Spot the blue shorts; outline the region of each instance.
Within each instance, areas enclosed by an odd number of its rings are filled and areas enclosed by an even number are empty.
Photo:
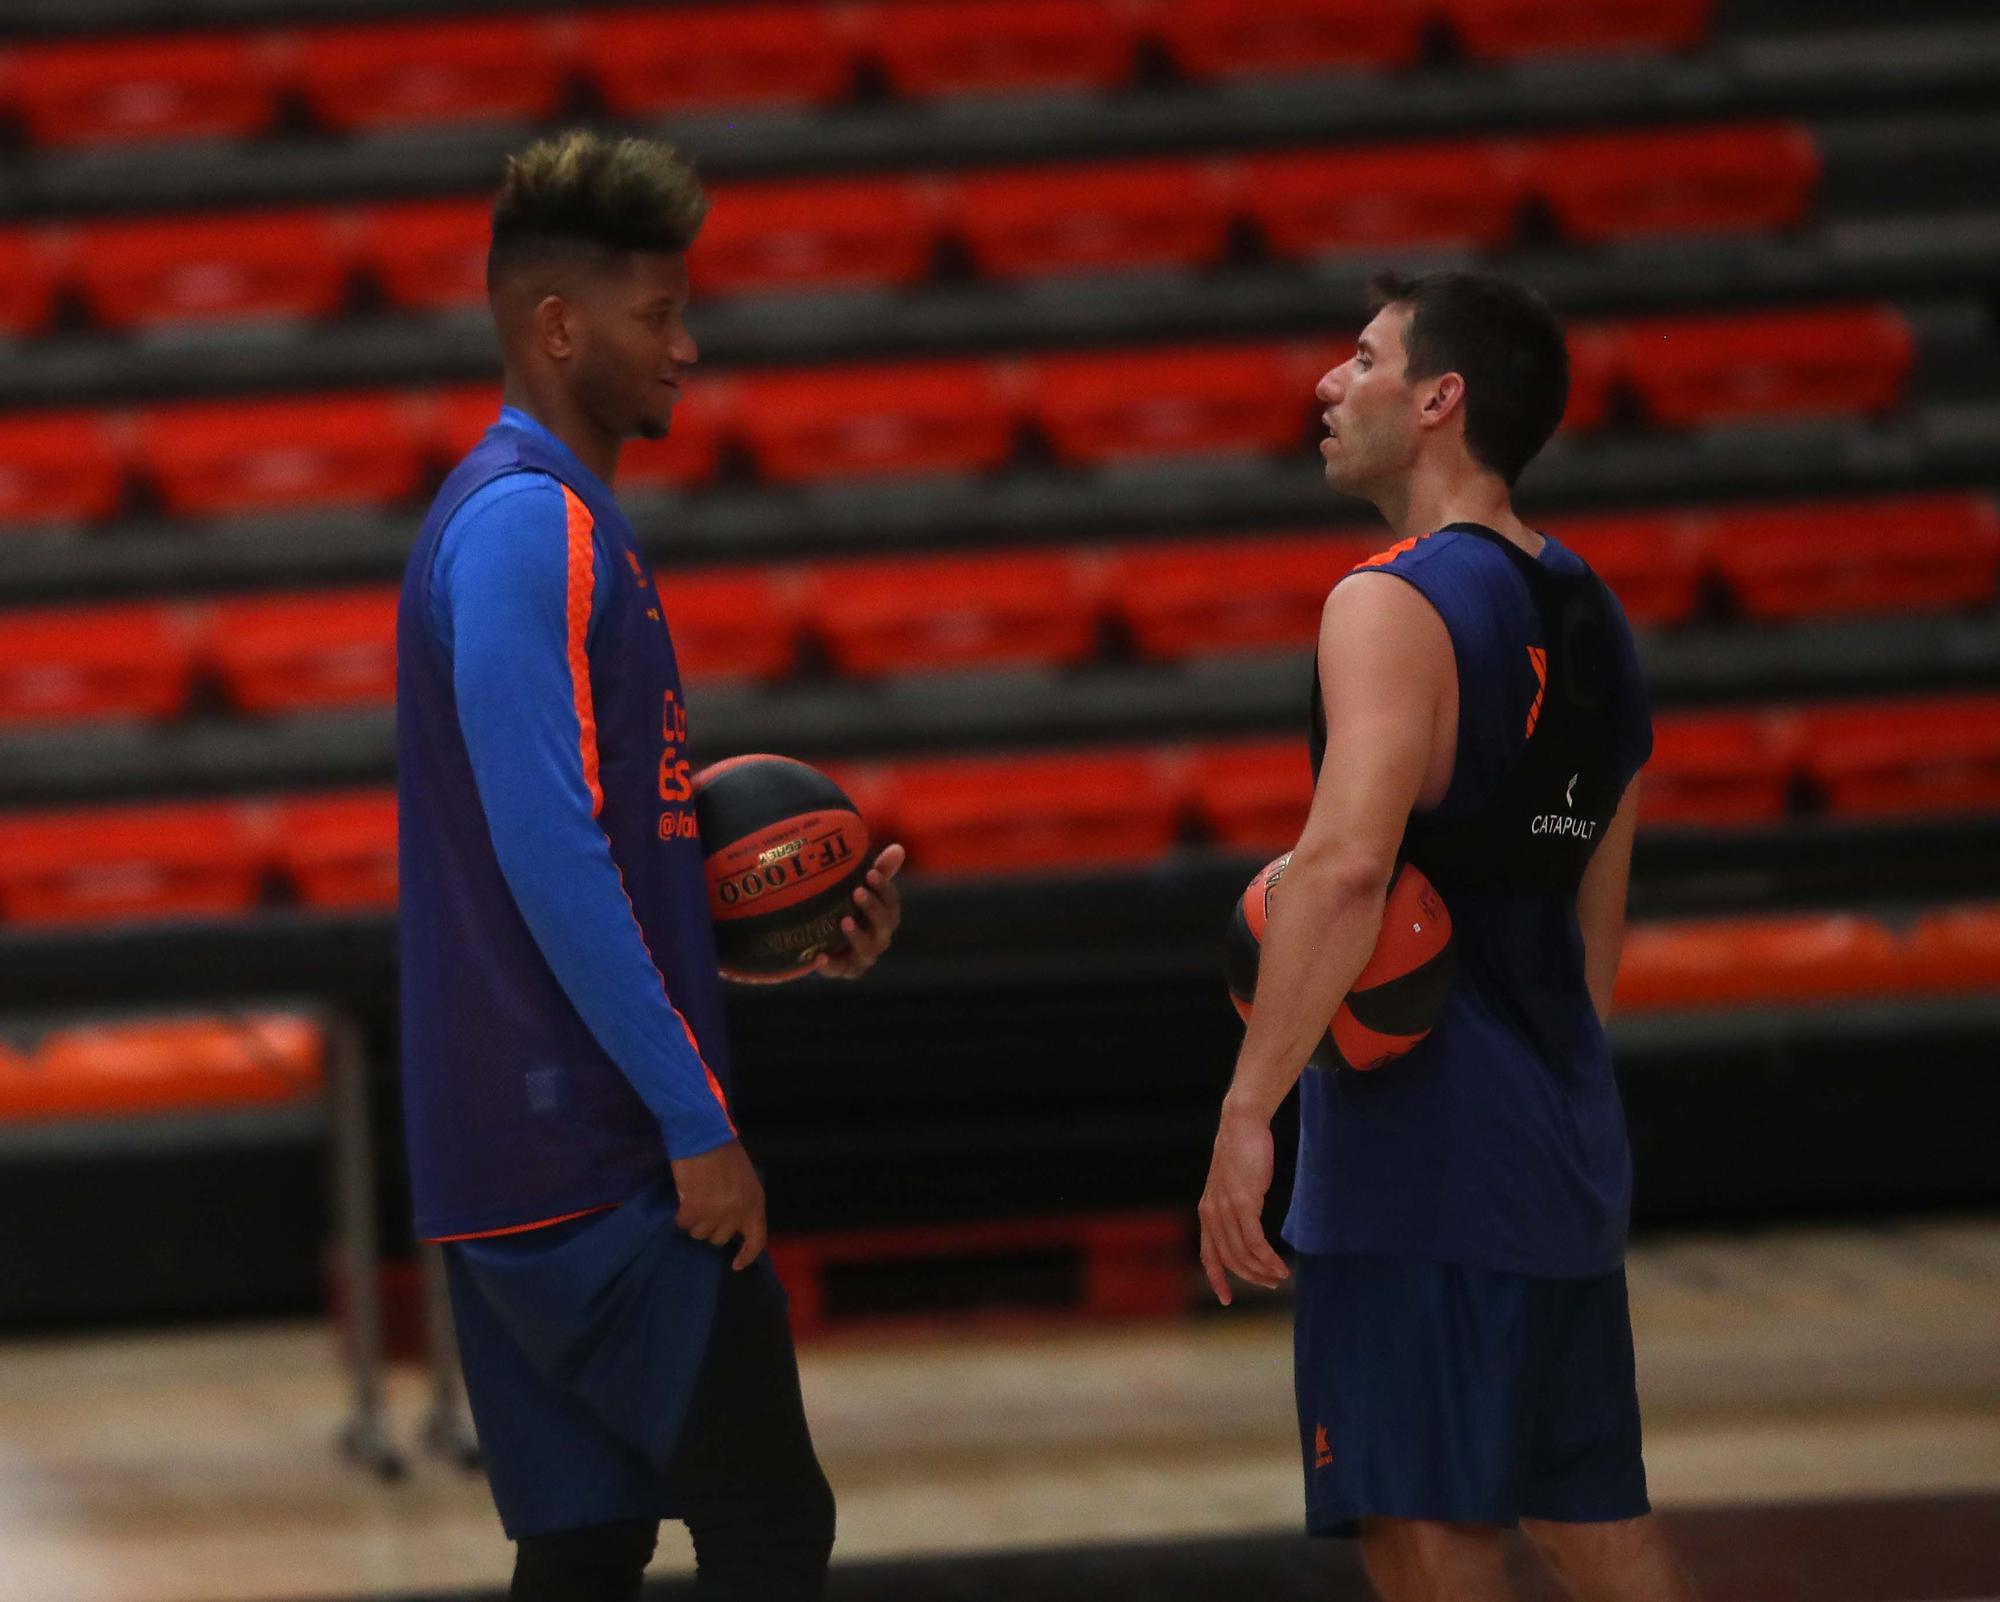
[[[1295,1378],[1310,1534],[1352,1536],[1363,1518],[1386,1517],[1513,1526],[1522,1518],[1601,1523],[1648,1513],[1625,1272],[1585,1279],[1542,1279],[1447,1263],[1397,1258],[1300,1253],[1296,1260]]]
[[[468,1398],[497,1508],[510,1539],[615,1521],[679,1517],[667,1476],[704,1360],[728,1250],[696,1241],[673,1224],[678,1202],[666,1180],[620,1207],[518,1234],[449,1243],[443,1249]],[[767,1259],[745,1273],[770,1273]]]

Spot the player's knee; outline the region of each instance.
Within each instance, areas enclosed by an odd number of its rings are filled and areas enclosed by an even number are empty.
[[[526,1537],[517,1542],[517,1556],[509,1602],[623,1602],[638,1595],[644,1572],[655,1551],[658,1524],[651,1521],[624,1521]]]

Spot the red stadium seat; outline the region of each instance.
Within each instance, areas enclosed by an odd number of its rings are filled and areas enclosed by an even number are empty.
[[[1066,167],[961,177],[950,186],[952,217],[977,269],[988,277],[1012,279],[1051,274],[1168,267],[1206,268],[1220,260],[1228,246],[1229,212],[1224,169],[1217,163],[1192,160]]]
[[[1617,1006],[1641,1010],[1791,1002],[1831,1002],[1859,995],[1891,993],[1901,988],[1908,966],[1896,941],[1882,924],[1848,913],[1808,913],[1795,915],[1636,926],[1627,933],[1616,990]]]
[[[87,523],[103,520],[119,508],[124,495],[124,432],[103,416],[85,411],[0,415],[0,529],[16,525]]]
[[[1740,606],[1749,617],[1774,620],[1840,613],[1945,610],[1983,605],[1992,600],[2000,570],[2000,520],[1991,497],[1973,494],[1946,494],[1721,511],[1712,517],[1714,558]]]
[[[723,439],[736,430],[737,391],[732,381],[710,376],[698,370],[691,375],[682,396],[672,409],[669,435],[659,440],[628,440],[620,454],[617,483],[620,491],[695,487],[712,480],[719,466]]]
[[[1060,458],[1073,463],[1107,463],[1126,459],[1214,452],[1281,452],[1301,449],[1308,419],[1319,409],[1311,391],[1319,375],[1288,346],[1252,345],[1095,352],[1039,358],[1031,364],[1034,415]]]
[[[273,212],[210,218],[166,218],[91,224],[78,231],[75,274],[94,317],[104,327],[121,330],[146,325],[227,320],[325,318],[340,309],[346,294],[349,258],[344,228],[331,212]]]
[[[393,790],[287,798],[276,805],[276,861],[304,905],[343,908],[393,906],[397,899],[398,867],[397,802]]]
[[[1622,341],[1616,330],[1573,325],[1565,332],[1570,360],[1570,393],[1561,428],[1574,432],[1590,432],[1602,426],[1607,419],[1612,395],[1623,375],[1624,353]]]
[[[192,680],[194,656],[187,620],[180,611],[157,603],[0,612],[0,724],[54,723],[92,718],[167,718],[184,709]]]
[[[147,1019],[59,1028],[44,1036],[32,1058],[0,1090],[0,1115],[28,1119],[89,1118],[204,1111],[283,1103],[317,1095],[324,1076],[325,1044],[323,1026],[301,1015],[263,1013]]]
[[[1123,86],[1131,75],[1136,34],[1127,9],[1104,0],[893,0],[859,7],[855,14],[864,53],[879,61],[895,91],[915,97],[1053,90],[1109,90]]]
[[[1227,538],[1125,548],[1110,557],[1103,588],[1142,656],[1157,660],[1175,660],[1224,652],[1291,648],[1309,652],[1317,636],[1321,612],[1331,588],[1371,552],[1371,539],[1363,536],[1304,534],[1253,538]]]
[[[1441,0],[1441,9],[1468,57],[1490,60],[1585,52],[1630,51],[1656,52],[1692,48],[1706,39],[1712,0]]]
[[[682,673],[691,678],[782,679],[795,663],[802,624],[795,586],[788,575],[753,569],[705,570],[657,569],[654,578]]]
[[[239,913],[257,900],[262,860],[246,809],[235,803],[207,803],[0,816],[0,915],[15,923],[68,923]]]
[[[1519,204],[1526,195],[1525,170],[1516,144],[1495,140],[1378,149],[1301,151],[1246,157],[1239,163],[1240,201],[1275,255],[1291,259],[1399,245],[1450,244],[1498,247],[1513,237]]]
[[[375,24],[302,30],[296,37],[295,73],[306,103],[323,126],[345,133],[476,122],[535,122],[552,118],[562,105],[568,68],[561,24],[545,18],[482,17],[475,20]]]
[[[966,361],[748,372],[739,381],[739,422],[760,473],[776,482],[795,482],[877,475],[991,471],[1012,454],[1013,419],[993,371],[986,362]]]
[[[1695,612],[1707,552],[1700,517],[1686,514],[1663,512],[1558,520],[1541,524],[1542,530],[1583,558],[1612,590],[1632,623],[1650,626],[1685,622]]]
[[[357,247],[361,263],[372,273],[390,306],[411,311],[452,311],[486,304],[485,263],[490,237],[490,207],[485,201],[426,201],[371,207],[360,219]]]
[[[1939,909],[1921,916],[1910,931],[1907,952],[1911,988],[1926,991],[2000,990],[2000,904],[1977,904]]]
[[[1546,201],[1561,230],[1574,241],[1595,242],[1648,235],[1755,232],[1794,228],[1807,217],[1822,164],[1806,128],[1788,122],[1630,133],[1606,133],[1535,140],[1525,146],[1529,186]]]
[[[167,508],[178,516],[203,516],[332,505],[397,503],[416,489],[421,451],[414,411],[395,395],[361,395],[190,404],[154,409],[141,418],[141,449],[145,467]]]
[[[611,113],[630,117],[764,104],[831,105],[848,97],[853,73],[853,50],[832,7],[816,3],[639,8],[586,14],[579,19],[580,52]]]
[[[1271,740],[1219,742],[1196,747],[1189,760],[1188,785],[1195,814],[1218,843],[1233,849],[1279,854],[1298,842],[1311,801],[1314,781],[1303,736]]]
[[[397,589],[384,587],[331,593],[242,599],[216,603],[210,614],[206,651],[234,705],[247,712],[270,713],[384,702],[394,699]]]
[[[1742,824],[1783,817],[1798,756],[1795,726],[1784,714],[1734,711],[1664,715],[1656,720],[1654,753],[1642,776],[1639,800],[1641,818],[1648,823],[1689,824]]]
[[[1856,816],[1982,812],[2000,812],[2000,695],[1945,695],[1918,699],[1806,709],[1799,714],[1807,769],[1834,812]]]
[[[885,771],[894,796],[889,804],[914,867],[925,873],[995,873],[1132,864],[1158,858],[1174,843],[1180,808],[1180,783],[1172,759],[1146,750],[1118,750],[1052,754],[1024,753],[896,763]]]
[[[1190,78],[1201,80],[1267,77],[1350,68],[1396,68],[1414,65],[1422,54],[1426,7],[1411,0],[1262,0],[1246,5],[1240,0],[1163,0],[1152,18],[1152,28],[1179,69]]]
[[[1881,413],[1895,406],[1914,358],[1910,329],[1893,306],[1859,306],[1636,322],[1620,326],[1630,381],[1656,424],[1677,427],[1743,418]]]
[[[790,288],[908,286],[929,277],[937,221],[928,183],[897,177],[800,183],[740,184],[718,188],[690,265],[698,293],[728,294]]]
[[[864,676],[994,665],[1072,666],[1095,653],[1097,614],[1080,559],[1061,552],[939,559],[844,563],[814,570],[807,576],[807,609],[841,673]]]
[[[173,36],[62,42],[18,46],[4,56],[14,100],[32,141],[53,146],[86,146],[124,142],[251,137],[270,128],[276,105],[275,63],[266,41],[249,35],[188,34]]]
[[[9,229],[0,232],[0,338],[14,339],[35,336],[46,328],[52,311],[56,287],[64,271],[66,254],[55,237],[44,231]]]

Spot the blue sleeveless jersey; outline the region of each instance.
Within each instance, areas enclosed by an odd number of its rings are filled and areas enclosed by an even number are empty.
[[[1632,1192],[1629,1147],[1608,1045],[1588,992],[1574,895],[1461,890],[1447,894],[1459,966],[1440,1019],[1427,1038],[1398,1062],[1370,1072],[1309,1068],[1302,1078],[1299,1162],[1285,1238],[1300,1251],[1419,1257],[1552,1278],[1614,1271],[1622,1261]],[[1457,752],[1448,793],[1429,818],[1440,824],[1479,821],[1521,763],[1540,700],[1548,650],[1540,613],[1515,558],[1488,537],[1448,529],[1396,547],[1366,566],[1412,584],[1438,611],[1452,639],[1459,691]],[[1617,797],[1652,752],[1651,716],[1629,625],[1613,601],[1609,614],[1610,740],[1583,759],[1585,788]],[[1553,574],[1588,574],[1582,559],[1550,540],[1536,560]]]
[[[406,569],[398,620],[398,778],[401,876],[402,1078],[417,1235],[428,1240],[508,1232],[621,1203],[669,1177],[668,1161],[729,1140],[727,1048],[701,846],[695,828],[681,684],[662,608],[629,526],[604,485],[533,420],[509,409],[444,482]],[[570,669],[558,682],[574,745],[567,755],[603,839],[581,828],[590,861],[551,823],[542,837],[514,826],[505,870],[496,839],[501,795],[489,820],[461,713],[449,635],[440,637],[439,552],[456,513],[503,478],[547,475],[512,503],[543,508],[548,540],[564,544],[567,619],[555,623]],[[576,901],[587,899],[575,876],[588,868],[599,919],[571,941],[559,976],[549,914],[568,910],[546,882],[532,904],[525,891],[560,849]],[[654,1009],[650,1038],[586,992],[591,943],[607,968],[614,939],[630,1010]],[[527,912],[540,912],[540,942]]]

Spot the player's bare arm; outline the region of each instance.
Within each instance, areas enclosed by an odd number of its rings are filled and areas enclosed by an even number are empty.
[[[1641,781],[1636,776],[1626,789],[1615,814],[1586,869],[1578,890],[1577,909],[1579,926],[1584,946],[1586,983],[1599,1019],[1609,1021],[1624,938],[1629,875]]]
[[[1270,1288],[1286,1275],[1285,1267],[1264,1236],[1260,1215],[1274,1168],[1270,1122],[1374,947],[1399,843],[1429,777],[1437,723],[1455,674],[1450,638],[1438,613],[1414,589],[1392,576],[1362,573],[1336,587],[1323,613],[1318,652],[1327,723],[1327,753],[1304,828],[1287,871],[1283,893],[1274,898],[1259,969],[1258,1000],[1223,1107],[1200,1213],[1203,1268],[1220,1302],[1231,1302],[1227,1274]]]

